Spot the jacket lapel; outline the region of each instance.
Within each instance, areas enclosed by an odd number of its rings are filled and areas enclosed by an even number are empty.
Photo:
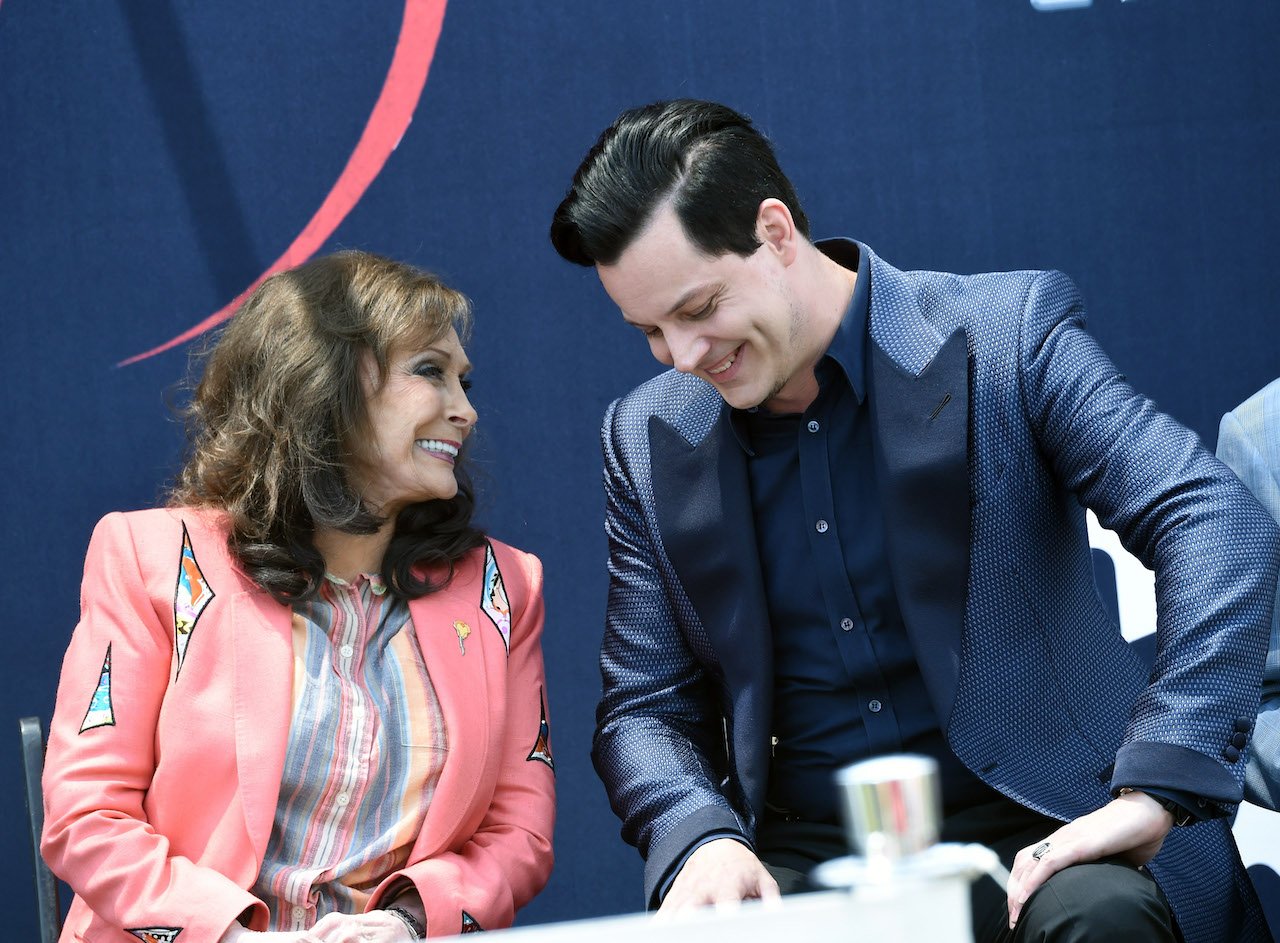
[[[485,758],[489,756],[490,711],[500,708],[489,697],[488,671],[491,663],[498,669],[505,669],[506,648],[497,629],[481,609],[483,567],[474,563],[478,554],[473,553],[458,565],[453,581],[444,590],[410,601],[410,612],[429,676],[444,717],[448,740],[448,756],[416,845],[415,858],[432,854],[450,846],[460,831],[472,832],[476,823],[466,820],[482,780]]]
[[[757,552],[745,456],[733,437],[726,407],[702,441],[692,446],[681,433],[656,416],[649,419],[649,442],[657,518],[665,550],[719,660],[725,688],[733,696],[731,757],[751,811],[760,814],[768,770],[763,732],[772,729],[772,661],[765,602]]]
[[[962,328],[952,333],[918,374],[903,369],[876,343],[872,342],[872,405],[878,449],[876,459],[886,522],[892,575],[901,613],[940,723],[946,728],[955,699],[964,623],[969,558],[968,415],[969,409],[967,340]]]
[[[259,865],[263,860],[273,824],[285,762],[292,709],[293,658],[291,609],[274,601],[267,593],[254,589],[232,598],[229,618],[234,634],[235,707],[235,735],[240,789],[248,831]],[[264,719],[277,726],[271,729],[264,728]]]

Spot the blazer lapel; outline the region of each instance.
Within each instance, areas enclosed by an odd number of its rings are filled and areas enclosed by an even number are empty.
[[[891,570],[901,612],[940,723],[946,728],[955,699],[964,623],[969,557],[968,415],[969,409],[967,340],[962,328],[955,330],[918,375],[902,368],[874,341],[872,345],[872,404],[878,450],[876,460],[887,525]]]
[[[291,611],[260,590],[250,590],[232,598],[228,620],[234,628],[235,730],[239,784],[248,832],[259,864],[263,861],[274,820],[288,744],[288,733],[292,710],[293,656]]]
[[[658,416],[649,419],[649,447],[657,516],[664,548],[715,650],[726,689],[733,698],[731,757],[748,803],[756,814],[761,813],[768,769],[763,732],[772,728],[772,664],[767,615],[755,538],[745,455],[733,437],[726,408],[696,447]]]
[[[472,831],[475,823],[466,821],[482,779],[485,759],[489,755],[490,711],[498,709],[489,696],[488,671],[491,663],[504,671],[507,652],[501,635],[481,609],[483,566],[476,566],[474,553],[458,566],[453,581],[444,590],[410,601],[410,612],[429,676],[444,717],[448,740],[448,756],[416,845],[416,857],[430,855],[450,846],[460,830]]]

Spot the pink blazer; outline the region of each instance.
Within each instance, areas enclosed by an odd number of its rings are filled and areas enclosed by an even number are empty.
[[[293,666],[290,613],[246,577],[228,552],[222,514],[189,509],[157,509],[104,517],[95,530],[86,559],[80,619],[65,657],[50,734],[44,780],[44,854],[52,869],[77,892],[61,940],[121,943],[145,940],[213,943],[242,912],[251,912],[250,929],[266,929],[268,908],[249,893],[260,869],[276,809],[290,725]],[[543,887],[551,871],[554,790],[540,642],[543,619],[540,563],[531,555],[494,541],[462,559],[448,588],[410,603],[411,616],[444,715],[451,750],[407,868],[384,881],[369,904],[377,908],[390,885],[412,880],[425,903],[430,936],[509,926],[516,911]]]

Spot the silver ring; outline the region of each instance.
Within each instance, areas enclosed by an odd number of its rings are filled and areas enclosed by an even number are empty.
[[[1051,843],[1048,841],[1044,841],[1035,848],[1031,854],[1032,858],[1038,861],[1051,850]]]

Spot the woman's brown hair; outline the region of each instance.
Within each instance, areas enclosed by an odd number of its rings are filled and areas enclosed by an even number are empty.
[[[361,251],[342,251],[269,277],[251,294],[203,358],[203,372],[187,409],[188,458],[170,495],[170,504],[218,508],[230,515],[229,547],[255,581],[280,602],[291,603],[314,596],[324,576],[324,561],[312,540],[317,527],[357,534],[372,533],[383,523],[351,488],[347,473],[368,420],[359,368],[362,351],[371,351],[384,381],[391,350],[410,344],[423,349],[455,329],[464,338],[470,325],[469,300],[432,275],[406,264]],[[397,514],[394,533],[383,562],[382,575],[391,591],[407,599],[424,595],[448,584],[454,561],[485,539],[470,523],[474,495],[460,461],[456,497],[410,505]],[[419,567],[442,567],[445,575],[433,581]]]

